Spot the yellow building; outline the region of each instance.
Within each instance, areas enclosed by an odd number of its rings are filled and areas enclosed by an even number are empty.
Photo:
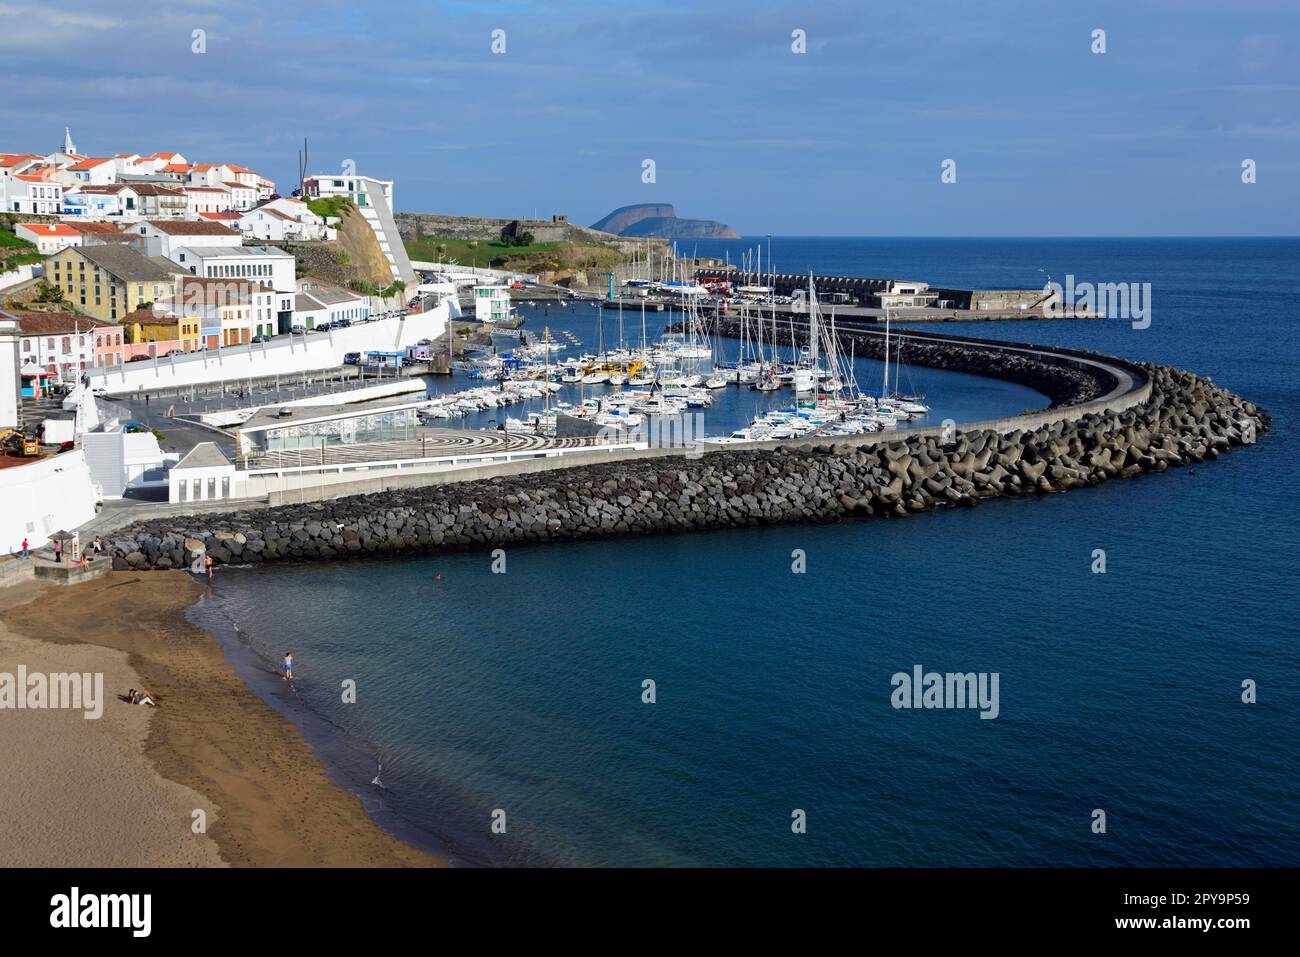
[[[106,243],[65,249],[46,260],[45,281],[61,290],[66,302],[85,314],[114,323],[135,310],[172,294],[178,276],[185,274],[180,265],[170,269],[159,259],[145,256],[132,246],[119,243]]]
[[[197,316],[186,317],[169,314],[159,314],[150,309],[141,309],[128,314],[121,322],[128,343],[135,345],[153,344],[166,345],[168,350],[175,348],[187,352],[197,351],[202,347],[201,334],[201,319]]]

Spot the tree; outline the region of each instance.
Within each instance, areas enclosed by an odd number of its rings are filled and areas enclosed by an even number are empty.
[[[42,303],[55,303],[62,302],[64,298],[63,292],[59,287],[49,285],[43,278],[38,284],[38,290],[36,295],[34,301]]]

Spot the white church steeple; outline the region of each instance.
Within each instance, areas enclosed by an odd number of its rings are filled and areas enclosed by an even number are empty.
[[[76,148],[71,138],[70,129],[69,127],[65,127],[65,137],[62,151],[66,154],[72,154],[76,155]]]

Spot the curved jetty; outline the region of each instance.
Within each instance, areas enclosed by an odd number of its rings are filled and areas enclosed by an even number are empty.
[[[1049,410],[999,420],[795,443],[768,442],[721,446],[715,450],[653,449],[614,461],[248,511],[159,518],[115,532],[111,544],[114,569],[184,568],[205,551],[218,563],[250,564],[373,555],[391,556],[618,535],[651,534],[799,522],[832,522],[855,516],[902,516],[937,508],[977,505],[982,499],[1052,493],[1216,458],[1238,445],[1250,444],[1271,425],[1268,415],[1250,403],[1189,372],[1069,350],[914,333],[903,334],[908,362],[1005,378],[1030,385],[1052,399]],[[875,332],[857,331],[840,334],[860,338],[858,354],[868,354]]]

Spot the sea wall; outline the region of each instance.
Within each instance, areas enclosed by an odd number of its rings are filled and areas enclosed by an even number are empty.
[[[1121,410],[1080,411],[1031,428],[953,428],[937,433],[907,433],[747,450],[720,449],[698,456],[659,457],[588,465],[548,472],[409,489],[252,511],[163,518],[136,524],[115,534],[110,546],[115,569],[164,569],[187,565],[205,551],[218,563],[251,564],[414,554],[623,535],[652,534],[797,522],[832,522],[856,516],[902,516],[938,508],[975,505],[989,498],[1053,493],[1213,459],[1239,445],[1253,443],[1269,426],[1268,416],[1244,400],[1186,371],[1143,365],[1140,403]]]

